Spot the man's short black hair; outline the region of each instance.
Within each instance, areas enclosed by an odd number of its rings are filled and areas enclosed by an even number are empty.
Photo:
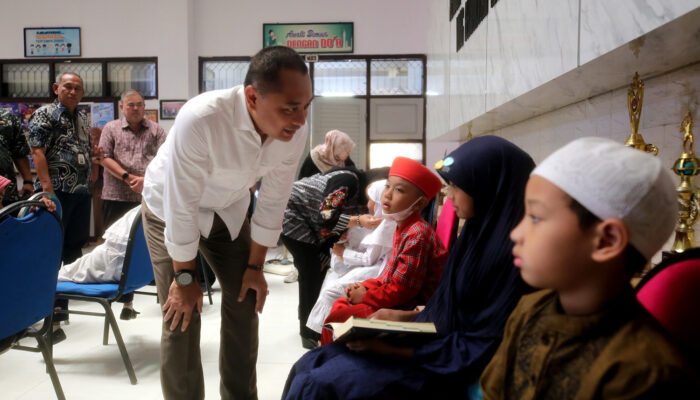
[[[272,46],[260,50],[257,54],[252,57],[244,82],[244,86],[253,85],[258,92],[262,95],[269,93],[276,93],[281,90],[279,79],[280,71],[284,69],[297,71],[303,74],[308,74],[308,69],[301,56],[293,49],[283,46]]]
[[[572,197],[569,207],[577,216],[579,223],[579,227],[582,231],[586,231],[602,220],[595,215],[589,210],[574,199]],[[639,251],[630,244],[628,244],[625,250],[626,273],[630,276],[643,271],[647,263],[647,261]]]

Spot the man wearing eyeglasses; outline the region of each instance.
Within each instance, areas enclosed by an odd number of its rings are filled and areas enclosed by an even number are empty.
[[[166,134],[163,128],[156,123],[144,117],[145,113],[145,105],[143,97],[137,90],[129,89],[122,94],[119,107],[124,117],[108,123],[103,127],[99,147],[103,150],[104,156],[102,163],[105,169],[104,174],[104,184],[102,192],[104,221],[106,228],[128,211],[141,204],[141,195],[146,167],[155,156],[160,145],[164,142]]]
[[[127,212],[141,203],[144,177],[147,166],[155,156],[160,145],[164,142],[166,134],[163,128],[156,123],[144,117],[145,113],[145,105],[143,97],[137,90],[129,89],[122,94],[119,107],[124,117],[108,123],[103,127],[99,143],[103,154],[104,180],[102,192],[104,226],[108,227]],[[119,299],[124,305],[119,319],[126,320],[136,318],[138,312],[133,309],[133,292]]]

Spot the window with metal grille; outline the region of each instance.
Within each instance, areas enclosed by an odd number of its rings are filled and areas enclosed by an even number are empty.
[[[145,97],[155,97],[157,92],[156,89],[156,66],[154,62],[107,62],[108,70],[107,79],[109,90],[109,96],[118,97],[124,92],[129,89],[134,89],[139,91]]]
[[[3,81],[3,91],[8,98],[23,98],[50,97],[51,82],[49,74],[49,63],[28,63],[26,64],[3,64],[2,83]]]
[[[330,60],[328,61],[319,61],[314,64],[313,80],[314,84],[314,95],[321,96],[349,96],[366,95],[367,71],[367,60]]]
[[[83,79],[84,93],[84,97],[101,97],[103,94],[102,70],[103,71],[101,63],[87,63],[65,62],[55,64],[55,78],[57,78],[60,74],[68,72],[76,73]]]
[[[249,65],[249,61],[205,61],[202,63],[201,80],[201,88],[200,92],[230,88],[238,85],[243,84]]]
[[[373,59],[371,62],[371,95],[421,95],[423,92],[423,64],[422,60],[416,59]]]

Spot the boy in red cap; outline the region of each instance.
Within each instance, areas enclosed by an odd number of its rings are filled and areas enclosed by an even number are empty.
[[[343,322],[352,316],[365,318],[382,308],[394,308],[408,310],[425,303],[435,290],[447,258],[447,252],[430,225],[420,216],[420,212],[439,191],[443,185],[440,179],[425,166],[414,160],[402,156],[394,159],[382,197],[382,212],[384,218],[396,221],[398,226],[394,234],[392,255],[380,277],[350,284],[346,289],[346,297],[336,300],[325,323]],[[327,344],[333,341],[332,332],[324,327],[321,344]]]

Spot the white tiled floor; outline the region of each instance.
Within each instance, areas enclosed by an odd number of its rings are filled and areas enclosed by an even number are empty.
[[[70,325],[64,327],[68,339],[54,347],[54,355],[57,372],[67,399],[162,399],[159,377],[159,348],[161,315],[158,306],[152,296],[136,296],[135,308],[142,313],[136,319],[128,321],[118,320],[138,381],[137,385],[131,385],[113,337],[110,334],[110,345],[102,346],[103,319],[89,316],[71,315]],[[298,330],[297,310],[298,298],[297,283],[289,284],[283,282],[284,275],[265,273],[270,292],[263,312],[260,317],[260,344],[257,368],[259,400],[279,399],[288,373],[293,363],[306,351],[301,346]],[[13,350],[0,355],[0,398],[7,400],[55,399],[54,391],[40,354]],[[201,345],[207,399],[219,399],[218,347],[219,339],[221,292],[216,289],[213,295],[214,305],[209,305],[206,296],[204,300]],[[99,311],[99,306],[73,302],[70,308],[93,311]],[[121,304],[113,304],[113,310],[118,319]],[[36,342],[32,339],[24,339],[22,343],[34,346]],[[277,269],[292,268],[285,266]]]

